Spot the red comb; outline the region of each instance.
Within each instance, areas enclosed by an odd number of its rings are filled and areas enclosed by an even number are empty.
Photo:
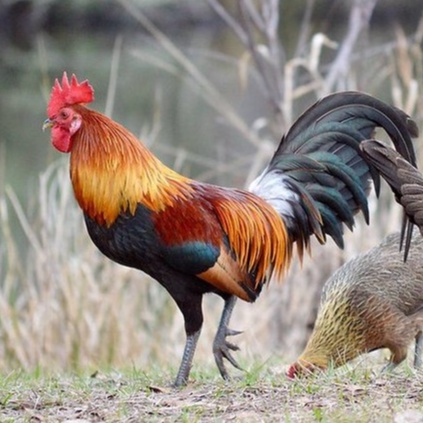
[[[57,114],[61,108],[77,104],[86,103],[91,103],[94,99],[94,92],[93,87],[89,84],[87,80],[79,83],[75,75],[72,75],[70,84],[66,72],[63,72],[62,83],[61,86],[57,78],[51,93],[50,100],[47,109],[47,114],[50,118]]]

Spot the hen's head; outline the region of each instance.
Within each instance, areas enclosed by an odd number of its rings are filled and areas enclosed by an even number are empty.
[[[61,85],[57,79],[52,90],[47,110],[48,119],[44,122],[43,129],[52,128],[51,137],[53,146],[61,152],[70,152],[72,148],[72,136],[80,129],[82,122],[82,117],[76,106],[91,103],[94,99],[94,91],[91,85],[86,81],[79,83],[75,75],[72,75],[70,83],[66,73],[64,72]]]
[[[291,379],[304,377],[305,376],[309,376],[318,370],[322,371],[326,370],[327,366],[325,365],[318,365],[302,359],[301,358],[291,365],[286,373],[286,376]]]

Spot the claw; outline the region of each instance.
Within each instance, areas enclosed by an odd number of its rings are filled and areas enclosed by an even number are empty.
[[[227,328],[226,329],[226,336],[235,336],[243,333],[243,331],[234,330]]]
[[[231,297],[225,301],[225,304],[218,330],[213,343],[213,352],[216,364],[223,379],[229,380],[230,378],[224,364],[224,359],[226,359],[231,365],[240,370],[244,370],[241,367],[232,355],[231,351],[238,351],[239,347],[236,345],[227,341],[226,338],[229,336],[235,336],[241,334],[241,331],[233,330],[227,327],[232,311],[236,301],[235,297]]]
[[[226,358],[234,367],[240,370],[244,370],[238,363],[229,351],[228,349],[224,349],[223,351],[220,351],[222,355],[222,357]],[[235,346],[231,344],[226,343],[226,346],[230,349],[235,350],[233,351],[239,350],[239,347]],[[222,359],[222,363],[223,365],[223,361]],[[216,353],[215,356],[216,358]]]
[[[237,351],[241,349],[236,345],[228,342],[226,342],[226,347],[231,350],[233,351]]]
[[[223,359],[226,359],[231,365],[240,370],[244,370],[238,363],[232,355],[230,350],[235,351],[239,350],[239,347],[226,341],[224,337],[222,343],[217,343],[215,339],[213,347],[213,351],[216,363],[220,373],[222,377],[226,380],[230,379],[227,371],[224,365]]]

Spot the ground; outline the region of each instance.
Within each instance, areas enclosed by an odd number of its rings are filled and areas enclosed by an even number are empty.
[[[98,372],[93,374],[47,375],[41,371],[34,373],[13,372],[3,376],[0,388],[0,422],[137,422],[141,421],[156,422],[268,422],[276,421],[297,422],[368,422],[423,423],[423,372],[417,372],[405,366],[390,374],[381,374],[379,370],[346,368],[311,377],[306,380],[296,381],[287,380],[282,368],[257,369],[229,382],[222,381],[213,369],[193,372],[188,386],[177,390],[170,386],[174,370],[163,372],[156,370],[145,373],[138,370]]]

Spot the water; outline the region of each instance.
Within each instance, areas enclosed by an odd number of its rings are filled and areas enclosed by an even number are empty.
[[[38,31],[31,50],[21,50],[1,39],[0,64],[0,190],[7,184],[11,185],[22,201],[26,201],[33,191],[37,177],[52,161],[67,158],[50,147],[49,132],[43,133],[41,127],[46,115],[45,111],[51,87],[55,77],[60,77],[65,69],[70,74],[74,72],[80,79],[88,78],[95,88],[96,100],[92,107],[103,112],[106,107],[111,68],[117,37],[122,36],[122,45],[117,63],[117,84],[113,99],[112,117],[137,135],[141,135],[161,159],[184,173],[222,184],[242,186],[249,169],[248,158],[239,167],[217,168],[221,163],[230,163],[253,154],[254,150],[239,133],[229,127],[202,98],[194,84],[151,37],[143,35],[132,26],[131,31],[114,27],[108,31],[97,32],[68,29],[49,34]],[[272,111],[251,77],[247,89],[240,85],[238,59],[242,57],[242,47],[226,29],[191,25],[167,31],[173,42],[189,55],[204,74],[218,87],[250,126],[256,118],[272,116]],[[314,29],[326,28],[341,39],[340,26],[330,25],[322,18]],[[294,28],[289,32],[296,35],[284,38],[285,48],[290,41],[295,45],[299,21],[289,22]],[[393,30],[385,27],[381,22],[377,33],[383,32],[384,42],[393,38]],[[174,149],[182,149],[195,155],[188,158]]]
[[[23,202],[33,189],[38,175],[53,161],[67,158],[51,148],[49,131],[43,133],[41,128],[46,116],[46,107],[54,77],[60,77],[65,69],[69,74],[75,73],[79,79],[89,79],[95,90],[95,102],[90,106],[101,112],[105,112],[108,94],[114,106],[108,111],[113,117],[137,135],[141,135],[163,161],[188,173],[196,175],[213,165],[213,160],[226,154],[224,150],[232,146],[223,139],[217,142],[216,115],[199,96],[186,76],[151,38],[133,33],[121,34],[103,34],[93,33],[88,37],[84,34],[62,34],[54,37],[43,34],[38,35],[33,49],[29,51],[20,51],[9,45],[2,55],[3,63],[0,69],[1,92],[0,101],[0,140],[2,161],[5,165],[2,170],[0,185],[11,185]],[[217,37],[214,33],[202,30],[197,32],[191,28],[188,32],[180,31],[173,41],[198,55],[209,49]],[[238,91],[233,66],[223,65],[217,61],[207,62],[207,72],[221,78],[214,68],[218,66],[220,71],[228,70],[224,75],[227,96],[231,96],[230,89],[232,79],[234,91]],[[116,91],[109,94],[110,73],[113,60],[117,68]],[[174,148],[184,149],[198,155],[198,160],[181,160]],[[198,59],[199,66],[205,68],[206,59]],[[230,142],[241,138],[236,134]],[[120,57],[112,59],[118,52]],[[120,41],[121,48],[115,48]],[[206,158],[212,161],[208,164]]]

